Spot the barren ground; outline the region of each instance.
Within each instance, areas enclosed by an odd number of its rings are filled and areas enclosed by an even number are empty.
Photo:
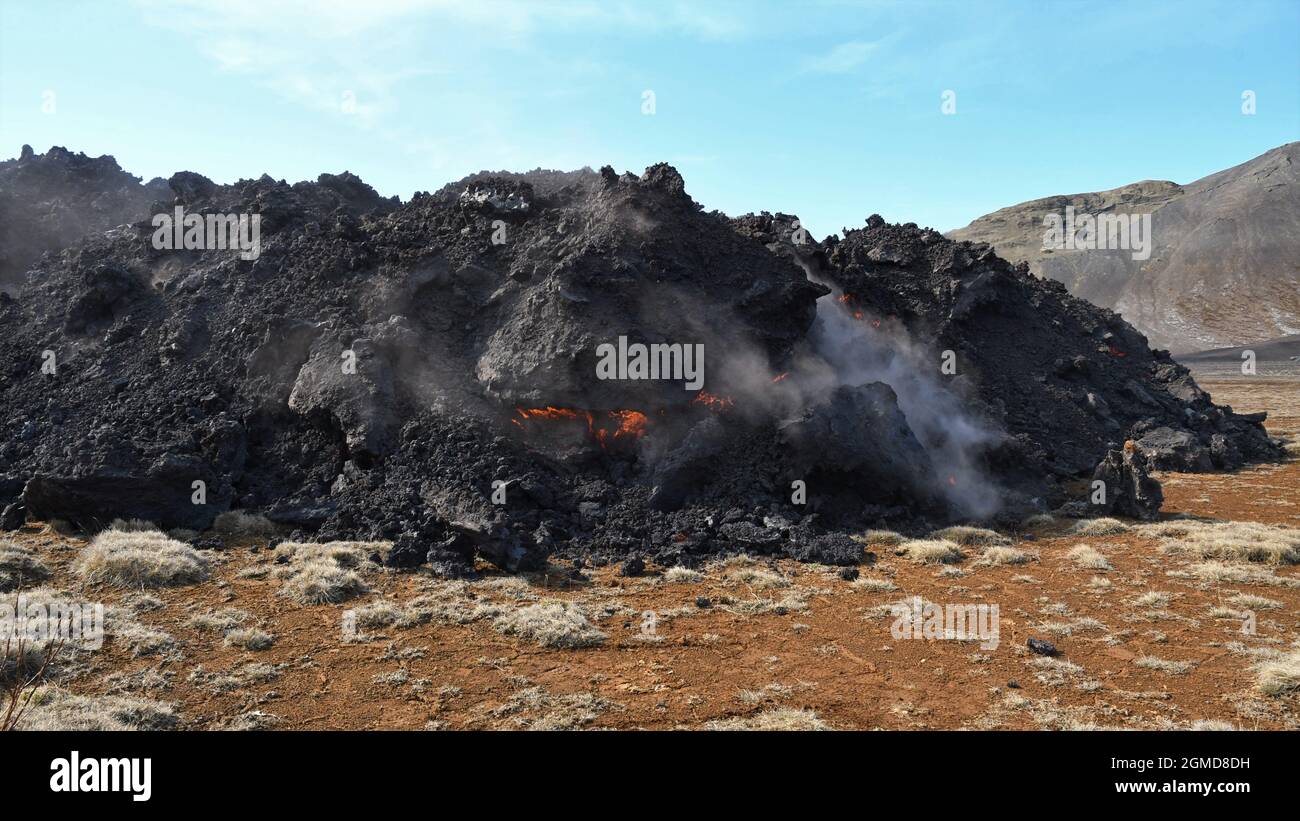
[[[1246,728],[1300,728],[1300,698],[1294,688],[1274,695],[1261,688],[1261,665],[1295,663],[1300,626],[1300,565],[1211,556],[1230,528],[1212,531],[1199,549],[1174,532],[1132,526],[1111,535],[1073,535],[1065,519],[1009,534],[1028,562],[988,565],[979,545],[964,546],[962,562],[918,564],[889,545],[871,545],[878,559],[854,584],[831,568],[787,562],[720,561],[685,579],[651,566],[643,578],[620,578],[614,567],[585,569],[587,579],[574,582],[563,565],[537,576],[508,579],[483,566],[484,579],[464,585],[364,566],[357,571],[371,591],[337,604],[303,605],[279,595],[287,566],[273,562],[264,538],[229,538],[222,550],[209,551],[211,578],[194,585],[136,591],[84,583],[72,566],[86,542],[31,523],[13,539],[50,568],[45,586],[67,597],[129,608],[140,627],[164,632],[172,641],[146,642],[138,656],[113,631],[103,649],[67,665],[56,686],[94,700],[77,702],[76,715],[89,726],[136,723],[122,698],[170,704],[180,728],[412,729],[573,728],[700,728],[715,726],[870,728],[1180,728],[1207,721]],[[1167,515],[1300,528],[1300,460],[1224,475],[1163,474]],[[887,605],[913,595],[938,603],[998,604],[1002,631],[997,649],[981,649],[978,640],[894,640]],[[1300,380],[1209,378],[1202,386],[1239,411],[1269,410],[1271,433],[1300,441]],[[543,647],[534,638],[508,634],[507,621],[522,608],[549,602],[575,602],[603,640],[573,615],[570,624],[542,623],[563,641],[600,642],[589,647]],[[232,619],[272,635],[268,650],[240,649],[222,638]],[[1081,544],[1098,550],[1111,569],[1085,569],[1068,553]],[[1062,653],[1053,661],[1026,651],[1029,636],[1052,640]],[[49,706],[35,706],[28,716],[48,727],[63,721]],[[528,612],[546,621],[564,613],[546,607]],[[46,689],[37,700],[52,705],[65,696]],[[1255,633],[1242,633],[1246,611],[1255,613]],[[646,610],[657,614],[653,633],[643,628]],[[356,632],[346,633],[347,610],[357,616]],[[387,619],[373,602],[391,603]]]

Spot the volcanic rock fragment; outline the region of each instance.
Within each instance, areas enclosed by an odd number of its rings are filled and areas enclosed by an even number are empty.
[[[211,467],[197,458],[176,455],[161,458],[143,474],[108,468],[77,476],[36,475],[26,485],[22,501],[30,516],[38,520],[63,519],[84,530],[96,532],[106,527],[115,519],[140,519],[164,528],[207,529],[218,514],[229,508],[231,495],[229,483],[213,471]],[[204,483],[206,502],[194,504],[195,481]]]
[[[1185,472],[1205,472],[1213,469],[1213,461],[1209,451],[1195,434],[1186,430],[1178,430],[1161,425],[1136,440],[1136,448],[1145,460],[1149,470],[1167,470]]]
[[[855,504],[926,500],[936,480],[929,455],[914,435],[891,387],[878,382],[855,387],[841,386],[834,388],[822,402],[780,425],[782,440],[787,449],[789,469],[794,477],[806,477],[818,494]]]
[[[646,567],[644,560],[637,556],[632,556],[623,562],[619,569],[619,575],[625,577],[639,577],[644,575]]]
[[[1148,474],[1142,455],[1130,439],[1122,450],[1111,450],[1093,473],[1093,480],[1104,482],[1104,502],[1098,504],[1094,501],[1089,510],[1090,515],[1112,514],[1143,520],[1152,520],[1156,518],[1163,502],[1163,495],[1160,483]]]
[[[26,521],[26,508],[20,503],[17,502],[6,505],[0,513],[0,531],[14,531],[20,529]]]
[[[1027,640],[1027,646],[1030,652],[1037,655],[1048,656],[1055,656],[1059,654],[1059,651],[1054,644],[1049,641],[1033,638],[1032,637]]]

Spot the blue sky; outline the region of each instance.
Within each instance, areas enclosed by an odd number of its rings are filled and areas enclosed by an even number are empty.
[[[478,170],[612,166],[637,172],[658,160],[675,164],[698,202],[734,214],[762,210],[796,212],[817,236],[859,225],[871,213],[948,230],[996,208],[1038,196],[1102,189],[1152,177],[1187,182],[1300,138],[1300,0],[1212,2],[851,2],[500,0],[152,0],[101,2],[0,0],[0,157],[16,156],[23,143],[114,155],[125,168],[146,178],[194,169],[222,183],[266,173],[293,181],[350,169],[386,195],[410,196]],[[1242,114],[1242,93],[1255,93],[1256,114]],[[945,91],[955,92],[956,113],[941,111]],[[654,114],[642,113],[645,91],[654,91]]]

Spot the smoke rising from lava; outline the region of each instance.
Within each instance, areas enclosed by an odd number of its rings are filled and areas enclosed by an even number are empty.
[[[974,418],[964,409],[962,399],[939,379],[941,356],[917,343],[899,321],[874,315],[855,305],[851,297],[837,290],[818,301],[817,317],[809,336],[815,351],[828,367],[822,378],[832,380],[830,387],[841,385],[857,386],[878,381],[889,385],[897,395],[899,406],[913,431],[929,455],[940,480],[940,493],[953,505],[955,512],[977,519],[994,514],[1000,506],[1000,492],[981,467],[979,454],[999,441],[1000,434]]]

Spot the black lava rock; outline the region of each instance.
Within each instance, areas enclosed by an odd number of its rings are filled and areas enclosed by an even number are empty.
[[[1028,649],[1034,654],[1046,656],[1057,656],[1059,652],[1055,645],[1048,641],[1032,638],[1028,638],[1027,643]]]
[[[0,531],[15,531],[22,527],[26,519],[26,508],[20,503],[16,502],[5,506],[0,514]]]

